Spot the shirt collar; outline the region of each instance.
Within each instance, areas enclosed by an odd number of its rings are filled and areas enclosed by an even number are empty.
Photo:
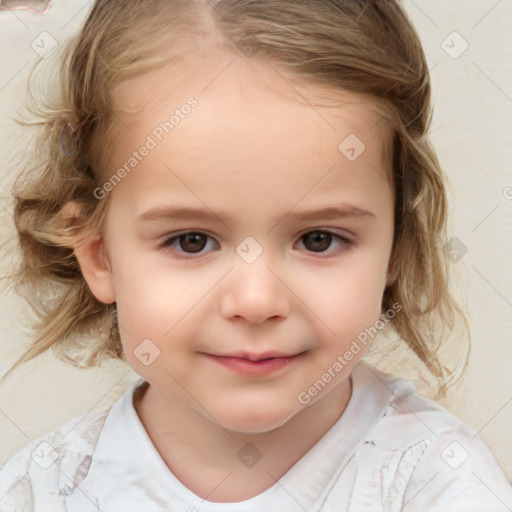
[[[147,381],[140,379],[132,384],[110,410],[97,443],[88,474],[80,486],[81,491],[104,512],[142,508],[152,505],[151,510],[167,510],[170,504],[198,510],[206,509],[221,512],[240,512],[246,510],[272,510],[272,504],[290,500],[290,510],[298,510],[300,506],[307,510],[315,510],[319,502],[324,500],[333,482],[369,430],[386,411],[393,393],[391,389],[379,375],[386,377],[362,361],[352,370],[352,393],[346,409],[338,420],[312,448],[273,486],[254,498],[238,503],[206,503],[182,484],[169,469],[154,446],[137,414],[133,402],[134,393]]]

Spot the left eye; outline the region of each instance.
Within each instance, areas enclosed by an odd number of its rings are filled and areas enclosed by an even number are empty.
[[[328,231],[311,231],[299,237],[301,241],[304,240],[303,244],[309,251],[317,253],[324,253],[331,245],[333,239],[337,239],[339,241],[339,245],[344,246],[349,246],[353,243],[348,239],[340,235],[338,235]]]

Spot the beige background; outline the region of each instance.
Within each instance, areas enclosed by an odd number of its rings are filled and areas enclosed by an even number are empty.
[[[453,265],[460,279],[461,290],[468,302],[473,339],[473,349],[468,376],[462,385],[452,391],[442,403],[481,435],[492,450],[508,477],[512,481],[512,279],[510,263],[512,259],[512,134],[512,32],[510,28],[512,5],[511,0],[405,0],[404,4],[420,34],[431,69],[435,103],[432,139],[451,181],[453,210],[451,233],[468,249],[461,260]],[[84,371],[68,366],[47,354],[17,370],[0,389],[0,464],[36,437],[55,429],[69,419],[112,404],[138,375],[120,363],[110,363],[101,368]],[[6,167],[10,158],[21,153],[26,143],[21,131],[10,118],[21,101],[30,68],[37,59],[42,36],[46,45],[53,44],[44,31],[60,44],[81,25],[92,2],[56,0],[49,13],[42,17],[19,11],[0,13],[0,105],[4,114],[0,121],[1,209],[1,241],[12,234],[9,189],[11,178]],[[18,356],[29,340],[20,327],[20,319],[27,314],[27,306],[5,292],[0,297],[0,374]],[[468,49],[458,56],[467,43]]]

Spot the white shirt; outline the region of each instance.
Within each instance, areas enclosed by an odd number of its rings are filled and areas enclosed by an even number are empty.
[[[56,431],[32,442],[12,457],[0,471],[0,512],[155,512],[160,511],[199,512],[364,512],[411,512],[438,511],[491,512],[512,511],[512,489],[486,445],[474,432],[438,404],[417,394],[412,383],[380,372],[361,361],[352,371],[352,395],[345,411],[329,430],[276,484],[253,498],[237,503],[214,503],[202,500],[182,484],[168,468],[152,443],[133,406],[133,394],[144,381],[140,379],[111,407],[68,422]]]

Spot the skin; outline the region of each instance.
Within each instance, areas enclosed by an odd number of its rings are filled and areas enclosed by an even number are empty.
[[[74,249],[91,291],[104,303],[116,302],[123,347],[133,368],[150,384],[135,397],[134,406],[156,449],[176,477],[194,493],[215,503],[247,500],[274,485],[336,422],[345,409],[351,394],[350,372],[367,351],[365,345],[307,405],[298,400],[349,347],[358,334],[379,320],[383,291],[392,279],[388,270],[393,236],[394,193],[385,180],[385,133],[368,99],[358,94],[317,87],[297,80],[274,65],[223,54],[179,75],[166,68],[126,83],[115,97],[127,112],[120,111],[113,132],[110,177],[166,118],[192,95],[199,103],[110,193],[110,204],[104,233],[85,232]],[[242,351],[258,354],[268,351],[302,355],[280,370],[265,376],[238,375],[204,354],[227,355]],[[286,213],[320,208],[328,204],[353,205],[372,214],[287,222]],[[138,217],[158,206],[172,205],[206,209],[212,217],[204,220],[180,219],[142,220]],[[356,134],[367,147],[352,163],[337,148],[349,134]],[[235,249],[250,235],[264,251],[250,264]],[[253,468],[243,465],[236,454],[250,441],[263,456]],[[147,338],[161,353],[147,366],[137,357],[137,347]],[[170,246],[163,246],[166,239],[184,230],[203,233],[194,246],[175,239]],[[328,231],[351,240],[349,244],[334,236],[321,244],[304,235],[313,231]]]

